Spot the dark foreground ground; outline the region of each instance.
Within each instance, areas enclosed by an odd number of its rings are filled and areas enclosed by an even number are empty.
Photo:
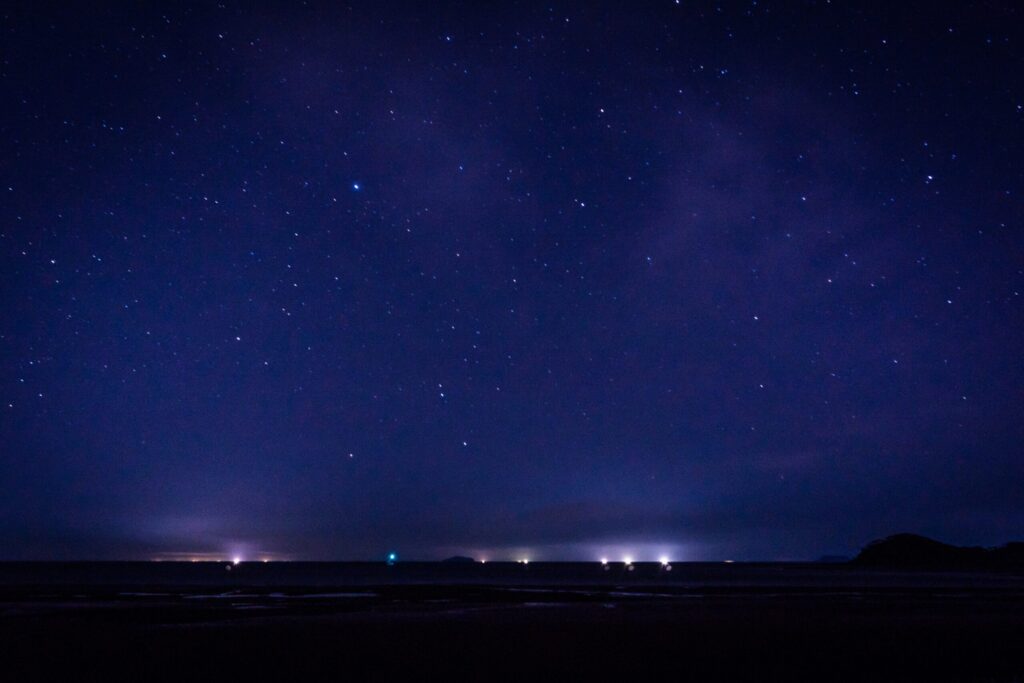
[[[475,680],[652,678],[686,680],[1024,681],[1024,577],[870,572],[807,565],[677,566],[671,576],[652,565],[633,571],[582,566],[440,570],[371,567],[334,573],[325,567],[305,576],[304,585],[285,585],[271,568],[227,571],[223,565],[192,573],[103,572],[23,566],[0,568],[0,679],[13,681],[52,678],[59,672],[68,680],[238,679],[323,680],[430,680],[440,677]]]

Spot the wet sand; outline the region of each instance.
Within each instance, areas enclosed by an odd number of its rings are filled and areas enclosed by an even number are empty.
[[[209,582],[90,582],[9,580],[0,587],[0,653],[11,680],[43,678],[58,668],[123,680],[240,678],[418,680],[442,676],[478,680],[555,676],[564,680],[654,677],[684,680],[1024,681],[1024,581],[1023,577],[869,572],[800,566],[780,573],[775,565],[724,570],[689,567],[660,582],[654,567],[641,575],[607,572],[608,581],[593,580],[592,567],[583,567],[578,582],[567,569],[508,575],[503,583],[429,581],[411,569],[404,581],[274,586],[251,577]],[[538,580],[562,572],[560,585]]]

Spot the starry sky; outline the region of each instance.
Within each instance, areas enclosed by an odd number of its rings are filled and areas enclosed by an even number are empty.
[[[219,557],[310,559],[440,558],[457,553],[492,559],[591,559],[617,553],[684,560],[801,559],[852,552],[873,538],[907,530],[958,543],[996,544],[1024,536],[1024,201],[1024,16],[1014,2],[664,2],[344,3],[112,3],[97,7],[12,3],[0,16],[0,556],[7,559]]]

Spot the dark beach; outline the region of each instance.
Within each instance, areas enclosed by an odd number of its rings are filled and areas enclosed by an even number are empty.
[[[45,677],[60,670],[138,680],[187,676],[200,679],[239,677],[421,679],[444,675],[477,680],[556,676],[566,680],[667,676],[686,680],[1009,681],[1024,679],[1024,577],[1014,574],[886,571],[817,564],[676,564],[670,572],[655,564],[637,564],[632,572],[619,564],[574,563],[473,565],[352,563],[243,563],[228,570],[225,563],[12,563],[0,565],[0,649],[11,680]]]

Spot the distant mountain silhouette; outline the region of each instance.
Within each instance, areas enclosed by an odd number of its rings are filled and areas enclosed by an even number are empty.
[[[1016,542],[993,548],[954,546],[915,534],[902,533],[869,543],[851,562],[856,565],[875,567],[917,569],[982,570],[1024,569],[1024,543]]]
[[[448,563],[475,563],[476,561],[474,558],[465,556],[454,556],[446,559],[441,562]]]

